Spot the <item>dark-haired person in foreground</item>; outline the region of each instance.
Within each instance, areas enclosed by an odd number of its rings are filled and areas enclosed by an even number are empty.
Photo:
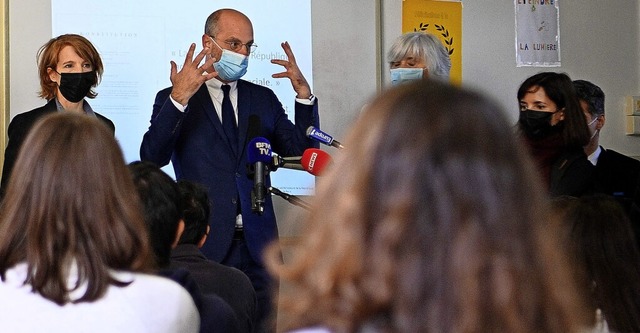
[[[203,293],[187,270],[169,268],[171,249],[176,246],[181,233],[184,228],[184,224],[181,220],[181,213],[178,205],[179,199],[178,187],[174,180],[151,162],[138,162],[129,163],[129,169],[144,209],[144,217],[155,259],[156,268],[159,274],[174,280],[181,284],[192,296],[200,314],[201,322],[200,333],[215,332],[239,332],[236,317],[230,306],[217,295]]]
[[[187,180],[179,180],[178,184],[184,229],[176,247],[171,250],[171,257],[170,268],[175,269],[182,268],[188,270],[202,292],[206,294],[214,294],[219,296],[232,307],[238,320],[239,332],[252,332],[254,326],[256,303],[256,295],[250,280],[244,273],[237,269],[223,265],[207,259],[199,249],[206,241],[210,232],[209,220],[210,210],[207,192],[201,185]]]

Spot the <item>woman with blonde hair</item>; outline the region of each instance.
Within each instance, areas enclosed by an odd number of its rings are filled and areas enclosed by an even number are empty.
[[[41,118],[24,141],[29,148],[20,152],[0,210],[0,332],[198,332],[200,319],[192,299],[179,285],[167,279],[147,274],[151,271],[150,250],[140,204],[120,149],[111,132],[97,119],[70,113],[56,113]]]
[[[581,297],[575,289],[570,265],[556,240],[556,228],[546,219],[548,209],[544,192],[525,152],[496,104],[477,94],[448,85],[427,80],[390,89],[370,103],[351,131],[333,167],[319,183],[317,196],[307,221],[306,229],[291,250],[292,258],[281,264],[274,247],[269,254],[269,267],[282,281],[279,305],[280,330],[313,329],[322,332],[575,332],[586,326]]]

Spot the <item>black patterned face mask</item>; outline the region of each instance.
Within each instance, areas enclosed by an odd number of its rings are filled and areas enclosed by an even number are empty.
[[[76,103],[80,102],[88,94],[92,87],[96,82],[96,74],[94,70],[89,72],[75,73],[58,73],[61,77],[59,87],[61,93],[64,98],[71,102]]]

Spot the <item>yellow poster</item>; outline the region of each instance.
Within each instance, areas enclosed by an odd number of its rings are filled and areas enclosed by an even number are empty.
[[[402,33],[420,31],[429,33],[438,36],[449,53],[452,65],[450,75],[451,82],[459,85],[462,81],[462,3],[459,1],[415,0],[404,0],[402,11]]]

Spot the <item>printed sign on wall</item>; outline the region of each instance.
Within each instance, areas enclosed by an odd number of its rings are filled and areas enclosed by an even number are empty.
[[[450,79],[452,83],[460,84],[462,80],[462,3],[458,1],[414,0],[404,0],[402,11],[402,33],[421,31],[432,34],[438,37],[449,53],[452,65],[450,73]]]
[[[529,66],[530,67],[557,67],[561,66],[560,49],[559,20],[559,9],[558,0],[514,0],[515,7],[516,47],[516,55],[517,67]]]

